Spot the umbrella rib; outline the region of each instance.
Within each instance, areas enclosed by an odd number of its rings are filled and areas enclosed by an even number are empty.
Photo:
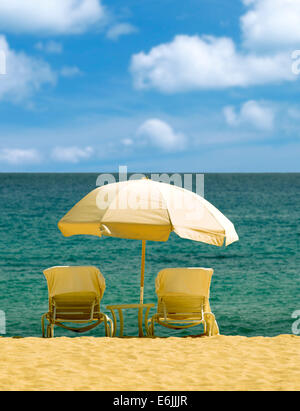
[[[171,217],[169,212],[167,203],[163,193],[162,192],[160,187],[158,184],[158,189],[161,195],[163,200],[164,200],[165,209],[168,215],[168,216],[170,223],[170,231],[174,231],[174,228]]]
[[[210,206],[214,207],[218,212],[222,215],[220,211],[216,208],[204,198],[200,196],[201,200],[203,200],[209,205],[206,209],[212,218],[216,220],[220,225],[223,229],[223,232],[218,232],[210,230],[207,230],[203,228],[199,229],[197,229],[197,231],[209,234],[218,235],[223,236],[225,240],[226,236],[226,227],[224,227],[222,223],[219,221],[218,216],[214,215],[210,209]],[[171,226],[171,231],[174,231],[174,227],[166,202],[163,192],[161,191],[159,185],[158,187],[160,192],[165,202],[166,208],[166,210],[168,214]],[[181,191],[185,190],[181,187],[179,187],[175,186]],[[191,191],[190,193],[196,196],[196,194],[195,193]]]

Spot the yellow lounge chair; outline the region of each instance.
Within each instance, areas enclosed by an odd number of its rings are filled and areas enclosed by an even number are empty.
[[[148,322],[148,329],[147,331],[149,336],[154,336],[154,322],[172,329],[183,329],[203,324],[205,335],[210,336],[219,334],[219,329],[214,315],[211,311],[209,303],[209,291],[213,269],[201,268],[169,268],[159,272],[155,282],[158,300],[157,311]]]
[[[104,322],[106,336],[111,336],[113,332],[113,324],[111,319],[106,315],[100,311],[100,302],[103,296],[105,289],[105,280],[103,276],[97,268],[92,266],[55,266],[47,269],[43,272],[47,280],[49,299],[49,311],[42,316],[42,334],[45,338],[45,319],[48,320],[47,332],[46,337],[54,337],[54,325],[79,333],[85,332],[90,330]],[[62,323],[66,322],[77,324],[89,324],[83,327],[73,328]]]

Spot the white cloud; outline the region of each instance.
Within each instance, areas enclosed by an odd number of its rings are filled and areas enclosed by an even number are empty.
[[[8,32],[19,33],[63,34],[75,34],[85,32],[89,27],[106,20],[106,12],[100,0],[10,0],[0,1],[0,30]]]
[[[244,38],[244,42],[247,47],[254,48],[272,49],[277,48],[288,48],[299,45],[300,41],[300,0],[243,0],[244,4],[249,7],[249,11],[241,17],[241,26]]]
[[[86,160],[90,158],[93,154],[94,152],[93,148],[89,146],[84,148],[81,148],[76,146],[72,146],[70,147],[55,147],[52,152],[52,158],[57,161],[60,162],[77,163],[82,160]]]
[[[128,147],[129,146],[130,146],[134,143],[132,139],[128,138],[126,138],[122,140],[121,141],[123,145]]]
[[[225,107],[224,110],[225,119],[230,126],[240,126],[249,125],[255,128],[263,130],[270,130],[273,128],[274,118],[274,112],[272,108],[263,103],[251,100],[244,103],[241,107],[239,113],[237,113],[234,107],[230,106]]]
[[[40,42],[36,43],[35,48],[38,50],[43,51],[47,53],[54,54],[58,54],[62,53],[63,49],[63,47],[61,43],[51,40],[47,42],[38,41]]]
[[[135,86],[140,89],[154,88],[164,92],[173,92],[200,89],[215,89],[239,86],[243,87],[283,81],[291,81],[296,79],[291,70],[291,61],[289,53],[281,53],[271,56],[258,56],[254,54],[247,54],[237,51],[233,41],[229,38],[218,38],[210,36],[198,36],[178,35],[169,43],[162,44],[155,47],[147,54],[140,52],[132,57],[130,70],[134,78]]]
[[[130,34],[135,33],[139,30],[136,27],[128,23],[120,23],[112,26],[108,31],[106,35],[107,37],[108,38],[112,40],[118,40],[119,37],[123,35],[127,35]]]
[[[82,74],[81,70],[78,67],[74,66],[64,66],[60,71],[61,76],[66,77],[72,77],[77,76]]]
[[[6,73],[6,56],[5,51],[0,49],[0,75],[5,75]]]
[[[185,148],[186,142],[185,136],[181,133],[175,132],[170,125],[163,121],[158,119],[149,119],[142,124],[137,131],[137,135],[147,144],[149,143],[166,151],[179,151]]]
[[[48,64],[42,60],[31,57],[22,52],[17,52],[11,49],[4,36],[0,36],[0,49],[4,52],[6,60],[6,74],[0,76],[0,100],[8,100],[18,102],[31,96],[35,92],[39,90],[42,85],[47,84],[55,84],[56,80],[56,76]]]
[[[33,149],[10,149],[6,148],[0,150],[0,161],[12,165],[32,164],[41,162],[41,156],[37,150]]]

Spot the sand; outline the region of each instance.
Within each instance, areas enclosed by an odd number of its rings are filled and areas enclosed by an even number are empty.
[[[89,337],[44,339],[40,338],[0,338],[0,390],[184,390],[300,390],[300,337],[292,335],[281,335],[273,338],[257,337],[223,336],[192,338],[169,338],[141,339],[135,338],[115,339]]]

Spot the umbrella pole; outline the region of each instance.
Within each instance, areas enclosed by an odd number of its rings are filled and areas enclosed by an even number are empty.
[[[141,267],[141,275],[140,292],[140,304],[143,304],[144,290],[144,281],[145,263],[145,256],[146,244],[146,240],[142,240],[142,250]]]

